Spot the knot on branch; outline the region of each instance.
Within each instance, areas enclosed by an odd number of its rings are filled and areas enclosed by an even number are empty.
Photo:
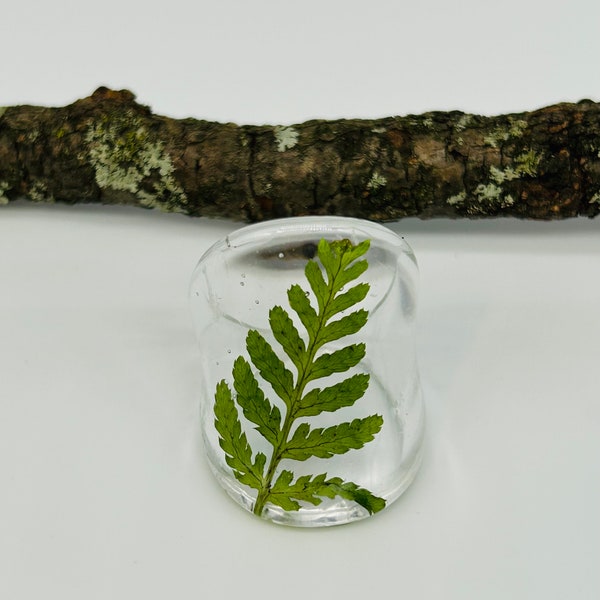
[[[119,90],[113,90],[101,85],[92,93],[91,98],[95,101],[100,102],[106,100],[112,100],[120,103],[127,104],[135,103],[136,96],[130,91],[125,89]]]

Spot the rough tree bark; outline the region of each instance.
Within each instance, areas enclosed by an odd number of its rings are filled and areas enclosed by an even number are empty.
[[[23,106],[0,108],[0,205],[21,197],[44,202],[127,204],[197,215],[219,216],[253,221],[285,216],[312,214],[337,214],[383,221],[409,216],[482,217],[507,216],[537,219],[553,219],[583,215],[592,217],[600,213],[600,104],[585,100],[576,104],[559,104],[528,113],[485,117],[454,111],[370,120],[311,121],[291,126],[241,126],[190,119],[178,120],[152,114],[148,107],[137,104],[132,92],[100,88],[89,97],[62,108]]]

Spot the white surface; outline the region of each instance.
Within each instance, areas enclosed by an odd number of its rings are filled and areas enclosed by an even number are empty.
[[[102,207],[47,207],[20,204],[0,208],[0,598],[13,600],[245,598],[377,597],[440,599],[597,599],[600,595],[600,315],[600,221],[579,220],[559,223],[408,221],[392,226],[405,234],[417,254],[422,272],[419,348],[429,416],[424,467],[409,493],[382,514],[357,524],[328,530],[302,531],[273,527],[244,513],[219,490],[203,459],[197,427],[198,358],[187,308],[187,282],[196,260],[211,242],[240,224]],[[274,2],[43,2],[26,1],[3,6],[0,33],[2,86],[0,103],[62,104],[91,92],[98,84],[130,88],[159,112],[242,122],[292,122],[315,116],[367,116],[456,108],[485,113],[525,110],[564,99],[600,98],[598,2],[502,2]]]
[[[579,220],[561,223],[410,221],[392,227],[405,235],[417,253],[422,273],[419,346],[429,418],[423,469],[410,491],[383,514],[358,524],[316,532],[270,527],[240,510],[218,487],[204,464],[197,423],[198,359],[187,307],[187,282],[196,260],[211,242],[239,225],[127,209],[17,205],[3,209],[0,220],[0,317],[2,378],[0,382],[0,518],[0,598],[131,598],[262,597],[255,585],[263,578],[278,585],[304,578],[320,585],[320,597],[333,595],[341,584],[350,598],[391,590],[422,598],[597,598],[600,591],[599,556],[600,456],[600,319],[600,221]],[[305,588],[293,583],[285,596],[305,599]]]

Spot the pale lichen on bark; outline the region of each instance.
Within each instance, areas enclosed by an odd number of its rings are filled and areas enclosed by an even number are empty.
[[[94,168],[96,182],[102,191],[108,188],[114,191],[128,192],[136,197],[141,205],[168,210],[180,210],[186,201],[186,196],[173,177],[174,168],[170,157],[164,150],[164,143],[153,138],[140,119],[130,112],[111,118],[105,115],[100,119],[89,124],[85,136],[87,145],[88,159]],[[143,184],[151,178],[151,183]]]
[[[274,130],[275,139],[277,144],[277,148],[279,152],[283,152],[294,147],[298,142],[299,133],[292,127],[276,126]]]
[[[9,202],[9,198],[4,194],[10,189],[10,185],[8,182],[4,181],[0,181],[0,205],[7,205]]]

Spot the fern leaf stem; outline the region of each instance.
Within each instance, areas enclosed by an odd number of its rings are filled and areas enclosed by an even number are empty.
[[[335,296],[335,285],[338,275],[342,270],[341,263],[336,272],[328,283],[328,295],[318,315],[318,326],[315,332],[314,338],[310,339],[306,351],[307,360],[303,363],[303,368],[298,370],[297,382],[293,392],[289,406],[286,411],[284,421],[278,441],[271,456],[267,470],[263,480],[263,484],[258,493],[253,510],[255,515],[261,516],[271,491],[273,480],[282,457],[289,440],[288,440],[293,424],[296,419],[296,407],[301,399],[308,381],[308,376],[320,345],[319,335],[326,322],[329,307]]]

